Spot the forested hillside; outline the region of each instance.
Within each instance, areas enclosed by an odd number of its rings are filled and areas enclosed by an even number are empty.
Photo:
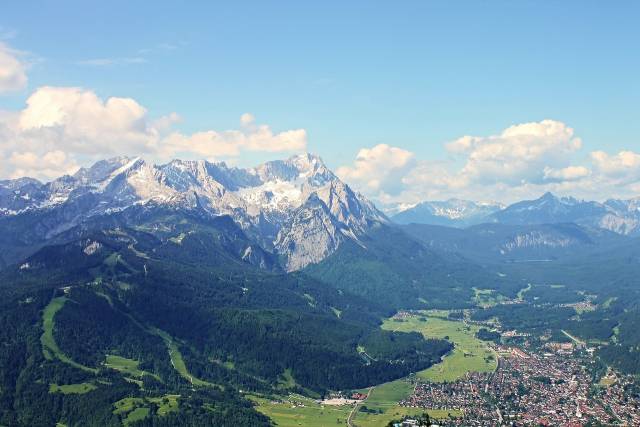
[[[330,390],[354,389],[389,381],[432,365],[452,347],[444,340],[425,340],[419,335],[379,330],[380,319],[393,313],[388,306],[335,288],[304,274],[285,274],[256,267],[236,254],[235,245],[242,245],[242,233],[223,220],[205,225],[191,223],[153,234],[142,230],[152,229],[158,218],[136,229],[121,227],[79,233],[80,239],[44,247],[29,258],[0,272],[2,332],[0,407],[2,425],[107,425],[132,424],[139,416],[141,425],[254,425],[269,424],[240,393],[285,390],[322,395]],[[370,360],[358,352],[359,346],[366,346]]]

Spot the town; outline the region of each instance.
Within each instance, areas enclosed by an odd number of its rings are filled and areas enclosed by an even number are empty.
[[[598,382],[591,369],[593,361],[592,353],[581,346],[570,343],[548,343],[543,346],[535,347],[526,343],[521,346],[494,345],[494,349],[499,356],[497,371],[490,373],[469,373],[463,378],[449,383],[416,382],[414,393],[400,404],[407,407],[429,410],[446,409],[459,409],[464,415],[460,418],[439,421],[441,425],[454,426],[496,426],[500,425],[569,426],[600,425],[610,424],[636,426],[640,424],[640,396],[633,389],[633,379],[611,373]]]

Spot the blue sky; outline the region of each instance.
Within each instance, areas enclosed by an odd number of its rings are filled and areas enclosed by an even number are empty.
[[[360,150],[383,144],[411,152],[411,163],[450,162],[454,175],[468,163],[468,156],[455,156],[444,145],[465,135],[491,137],[514,125],[551,119],[572,128],[581,145],[564,164],[549,164],[556,170],[580,164],[592,171],[591,152],[604,151],[610,156],[638,147],[640,130],[640,58],[638,54],[640,2],[553,1],[324,2],[147,2],[25,1],[3,4],[0,15],[0,38],[27,66],[28,84],[0,96],[0,109],[16,112],[24,108],[26,99],[42,86],[85,88],[104,100],[110,97],[132,98],[147,110],[149,121],[176,112],[182,119],[171,128],[186,135],[199,131],[238,129],[240,115],[249,112],[276,133],[293,129],[305,129],[307,150],[319,153],[332,168],[346,167],[342,172],[373,195],[386,185],[370,186],[353,162]],[[380,197],[399,201],[408,171],[391,171],[394,180]],[[246,150],[232,161],[247,165],[266,158],[282,157],[281,153]],[[449,185],[449,191],[432,193],[434,197],[445,197],[447,193],[466,195]],[[632,196],[635,186],[624,194]]]

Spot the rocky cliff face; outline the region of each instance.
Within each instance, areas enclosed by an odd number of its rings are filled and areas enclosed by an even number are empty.
[[[283,160],[269,162],[250,169],[230,167],[223,163],[175,160],[163,165],[151,164],[140,158],[115,158],[98,162],[89,168],[83,168],[72,176],[64,176],[46,184],[30,179],[24,179],[0,182],[0,227],[3,219],[15,219],[24,216],[34,217],[40,238],[46,239],[85,222],[91,218],[122,212],[133,207],[145,209],[159,208],[193,212],[210,217],[229,216],[252,238],[261,246],[280,255],[288,270],[296,270],[320,261],[330,254],[346,239],[354,239],[366,232],[371,223],[387,221],[386,217],[370,202],[350,188],[332,173],[316,155],[302,154]],[[253,249],[244,255],[250,259],[257,252]]]

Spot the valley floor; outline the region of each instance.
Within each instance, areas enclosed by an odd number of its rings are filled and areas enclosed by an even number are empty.
[[[405,416],[417,416],[426,412],[434,419],[448,419],[462,416],[462,411],[455,409],[435,409],[427,410],[402,406],[398,403],[407,399],[413,394],[417,384],[423,381],[444,382],[463,378],[468,372],[493,372],[497,366],[497,356],[487,342],[478,339],[475,335],[479,328],[475,325],[468,325],[463,321],[446,320],[447,312],[437,311],[425,311],[419,316],[400,314],[384,321],[382,329],[407,332],[420,332],[427,338],[447,339],[455,345],[454,350],[443,358],[442,362],[406,378],[383,384],[368,389],[358,390],[364,394],[369,393],[368,397],[357,405],[327,406],[320,401],[296,395],[282,396],[268,398],[255,396],[251,398],[258,404],[257,409],[269,417],[279,426],[287,427],[300,426],[314,426],[323,427],[341,425],[365,427],[385,426],[389,421],[399,419]]]

